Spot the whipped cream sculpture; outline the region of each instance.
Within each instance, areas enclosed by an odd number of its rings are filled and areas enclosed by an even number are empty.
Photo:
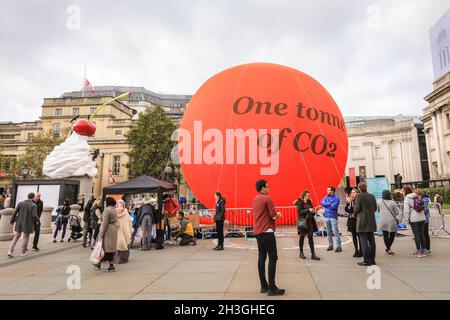
[[[73,127],[73,133],[60,145],[56,146],[52,152],[46,158],[43,165],[43,173],[50,178],[55,179],[65,178],[73,176],[83,176],[87,175],[94,178],[98,173],[95,162],[91,153],[91,148],[88,143],[88,138],[94,135],[96,130],[94,123],[86,119],[78,119]]]
[[[79,119],[78,116],[72,119],[71,123],[76,119],[72,135],[64,142],[60,145],[55,147],[53,151],[46,158],[43,165],[43,173],[50,178],[55,179],[65,178],[75,176],[83,176],[87,175],[94,178],[98,172],[93,156],[91,154],[91,149],[88,143],[88,138],[94,135],[96,131],[96,127],[92,120],[101,110],[112,102],[131,97],[131,92],[127,92],[109,100],[96,109],[96,111],[87,119]]]

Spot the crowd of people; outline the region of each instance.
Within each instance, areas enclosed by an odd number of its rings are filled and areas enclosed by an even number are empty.
[[[369,266],[376,265],[376,247],[375,234],[378,229],[382,231],[386,255],[394,255],[392,247],[397,234],[399,222],[406,221],[411,227],[415,243],[414,257],[422,258],[431,255],[429,228],[430,214],[430,199],[426,193],[419,189],[413,190],[407,186],[402,189],[403,197],[403,210],[400,210],[397,204],[393,199],[389,190],[383,190],[382,198],[377,201],[374,195],[368,192],[366,183],[360,182],[357,188],[352,189],[346,200],[345,210],[348,214],[347,227],[352,236],[353,244],[355,251],[352,257],[364,259],[356,263],[361,266]],[[281,213],[276,211],[273,201],[269,194],[269,186],[267,180],[258,180],[255,187],[258,193],[253,200],[254,230],[258,246],[258,271],[260,279],[261,293],[266,293],[271,296],[283,295],[286,291],[277,287],[275,282],[276,266],[278,258],[275,234],[276,221],[282,217]],[[336,193],[335,187],[331,186],[327,188],[327,194],[321,202],[321,206],[314,208],[309,190],[303,191],[299,199],[294,201],[298,215],[297,229],[299,238],[300,259],[306,259],[304,252],[304,241],[307,236],[312,260],[321,261],[315,253],[313,234],[318,230],[315,216],[319,208],[323,208],[324,223],[326,228],[328,243],[327,251],[334,251],[334,237],[336,245],[336,253],[342,252],[341,234],[339,230],[338,211],[340,200]],[[442,197],[437,195],[435,199],[435,203],[443,203]],[[266,277],[266,261],[268,257],[268,281]],[[378,224],[376,220],[376,211],[380,214]]]

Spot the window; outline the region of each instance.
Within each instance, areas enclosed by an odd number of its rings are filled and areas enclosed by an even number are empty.
[[[33,133],[28,133],[27,135],[27,139],[30,143],[31,142],[33,137]]]
[[[353,146],[349,149],[351,149],[351,155],[353,160],[360,160],[365,159],[364,155],[361,152],[361,150],[359,146]]]
[[[115,136],[122,136],[122,130],[115,130]]]
[[[55,116],[62,116],[62,108],[56,108],[55,111]]]
[[[73,108],[72,110],[72,114],[73,116],[77,116],[80,115],[80,109],[78,108]]]
[[[61,125],[60,123],[57,123],[53,124],[53,132],[55,137],[60,137],[61,133]]]
[[[90,115],[94,114],[97,109],[96,107],[91,107],[90,110]]]
[[[374,149],[374,157],[376,158],[380,158],[381,156],[381,147],[377,146],[375,146]]]
[[[113,175],[120,175],[120,166],[121,168],[120,156],[114,156],[113,159]]]
[[[448,46],[449,46],[448,36],[446,31],[444,30],[443,30],[439,33],[438,38],[438,43],[439,55],[440,65],[441,69],[442,69],[447,66],[450,62],[450,58]]]

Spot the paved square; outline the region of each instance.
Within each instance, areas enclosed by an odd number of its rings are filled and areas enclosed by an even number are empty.
[[[30,252],[28,257],[8,259],[6,255],[9,242],[0,242],[0,249],[3,253],[0,258],[0,299],[6,300],[15,299],[62,299],[102,300],[185,299],[189,300],[204,299],[263,299],[274,299],[259,293],[259,281],[257,269],[257,249],[255,239],[234,238],[226,239],[226,249],[220,252],[212,251],[217,240],[199,240],[197,246],[182,247],[167,245],[164,250],[141,251],[133,248],[129,264],[116,265],[116,273],[95,270],[89,262],[90,249],[81,247],[80,243],[52,244],[49,235],[42,235],[40,253]],[[286,296],[274,298],[300,300],[323,299],[450,299],[450,237],[432,237],[432,256],[420,259],[413,257],[414,243],[409,231],[401,231],[405,236],[396,238],[393,248],[397,255],[391,256],[385,255],[382,237],[377,237],[377,261],[380,273],[380,289],[369,290],[367,282],[372,275],[366,268],[355,265],[361,259],[353,258],[353,245],[347,232],[343,231],[343,253],[326,252],[327,240],[322,237],[315,237],[316,252],[322,261],[300,260],[298,256],[298,239],[294,228],[284,227],[277,234],[279,257],[277,268],[277,285],[287,290]],[[66,283],[69,276],[66,269],[70,266],[76,266],[81,271],[81,289],[68,289]],[[309,259],[309,249],[305,243],[305,254]],[[346,224],[343,218],[341,224]]]

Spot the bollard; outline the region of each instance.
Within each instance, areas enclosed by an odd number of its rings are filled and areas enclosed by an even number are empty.
[[[0,210],[0,241],[9,241],[13,239],[14,237],[13,225],[11,224],[10,223],[11,218],[14,213],[15,210],[12,208],[5,208],[7,209]]]
[[[54,208],[49,206],[44,206],[42,214],[40,219],[41,223],[41,227],[40,232],[42,234],[48,234],[52,233],[52,223],[51,225],[52,219],[52,215]]]

